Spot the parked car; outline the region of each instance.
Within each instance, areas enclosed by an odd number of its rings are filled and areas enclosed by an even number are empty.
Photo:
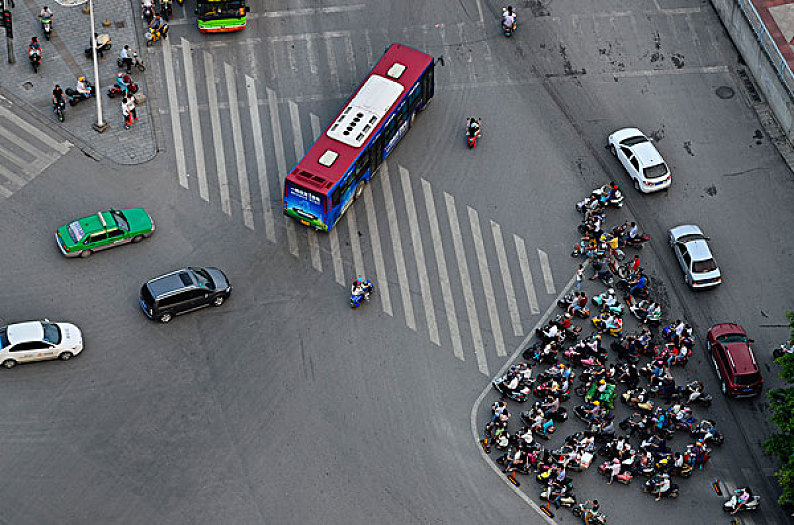
[[[638,129],[634,128],[626,128],[614,132],[608,138],[608,146],[613,155],[617,157],[633,181],[635,189],[643,193],[648,193],[668,189],[672,181],[670,170],[651,140]]]
[[[73,324],[61,322],[56,324],[46,319],[41,321],[32,321],[14,324],[0,328],[0,364],[6,368],[12,368],[19,363],[56,359],[66,361],[82,352],[83,348],[83,340],[80,330]]]
[[[717,286],[722,282],[721,273],[713,256],[708,243],[709,238],[705,236],[699,227],[695,225],[681,225],[669,230],[669,242],[683,271],[686,284],[695,289],[705,288]]]
[[[707,348],[721,385],[722,394],[738,397],[746,397],[755,396],[761,393],[764,382],[750,344],[754,341],[749,339],[741,326],[734,323],[721,323],[712,326],[707,335]]]
[[[95,252],[132,242],[138,242],[153,235],[155,227],[154,222],[146,211],[141,207],[121,210],[112,209],[94,214],[74,221],[57,229],[55,234],[58,247],[66,257],[88,257]]]
[[[231,286],[225,274],[220,270],[213,267],[187,267],[147,281],[141,288],[139,302],[145,314],[151,319],[166,323],[170,321],[175,316],[207,306],[221,306],[229,296],[231,292]]]

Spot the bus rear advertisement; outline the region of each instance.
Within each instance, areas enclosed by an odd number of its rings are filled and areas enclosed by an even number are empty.
[[[331,230],[346,210],[363,192],[364,188],[381,164],[414,123],[416,114],[424,108],[434,95],[434,61],[432,56],[402,44],[392,44],[338,114],[304,156],[286,177],[284,195],[284,213],[306,225],[325,232]]]

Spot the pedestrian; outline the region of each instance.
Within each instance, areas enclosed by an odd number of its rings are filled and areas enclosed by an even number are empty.
[[[576,273],[576,279],[575,290],[580,292],[584,277],[584,268],[582,264],[579,264]]]
[[[128,98],[124,97],[121,104],[121,108],[124,121],[124,125],[125,129],[130,129],[131,121],[131,115],[128,106]]]
[[[127,105],[131,116],[136,122],[138,120],[134,98],[134,96],[129,96]]]
[[[129,46],[130,45],[125,45],[121,52],[121,58],[122,62],[126,67],[126,72],[130,74],[133,61],[133,53]]]

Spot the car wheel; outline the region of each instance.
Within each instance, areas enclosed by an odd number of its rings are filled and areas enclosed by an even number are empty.
[[[221,306],[224,302],[226,297],[222,296],[218,296],[213,299],[213,300],[211,304],[216,307],[217,307]]]
[[[615,147],[613,144],[609,144],[609,149],[611,153],[614,157],[617,157],[617,152]]]
[[[9,359],[2,362],[2,366],[7,369],[10,369],[14,367],[17,363],[14,359]]]
[[[91,256],[93,252],[91,251],[93,250],[83,250],[80,255],[82,258],[86,258]]]
[[[724,380],[721,380],[720,383],[720,388],[723,395],[727,395],[727,388],[726,384]]]
[[[66,351],[62,353],[58,356],[60,360],[65,361],[67,361],[71,359],[75,355],[71,352]]]
[[[132,241],[133,243],[137,243],[142,241],[144,237],[142,235],[138,235],[134,237],[133,237]]]
[[[173,317],[171,313],[166,313],[164,314],[163,314],[159,317],[159,321],[162,323],[168,323],[172,318]]]
[[[640,184],[638,179],[634,179],[634,186],[635,190],[640,191],[641,191],[641,189]]]

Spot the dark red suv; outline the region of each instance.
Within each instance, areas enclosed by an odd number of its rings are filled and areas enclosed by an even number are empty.
[[[721,389],[724,394],[736,397],[748,397],[760,394],[763,387],[763,379],[750,344],[752,340],[748,338],[744,330],[740,325],[733,323],[723,323],[712,326],[707,335],[707,347],[717,374],[721,382]]]

